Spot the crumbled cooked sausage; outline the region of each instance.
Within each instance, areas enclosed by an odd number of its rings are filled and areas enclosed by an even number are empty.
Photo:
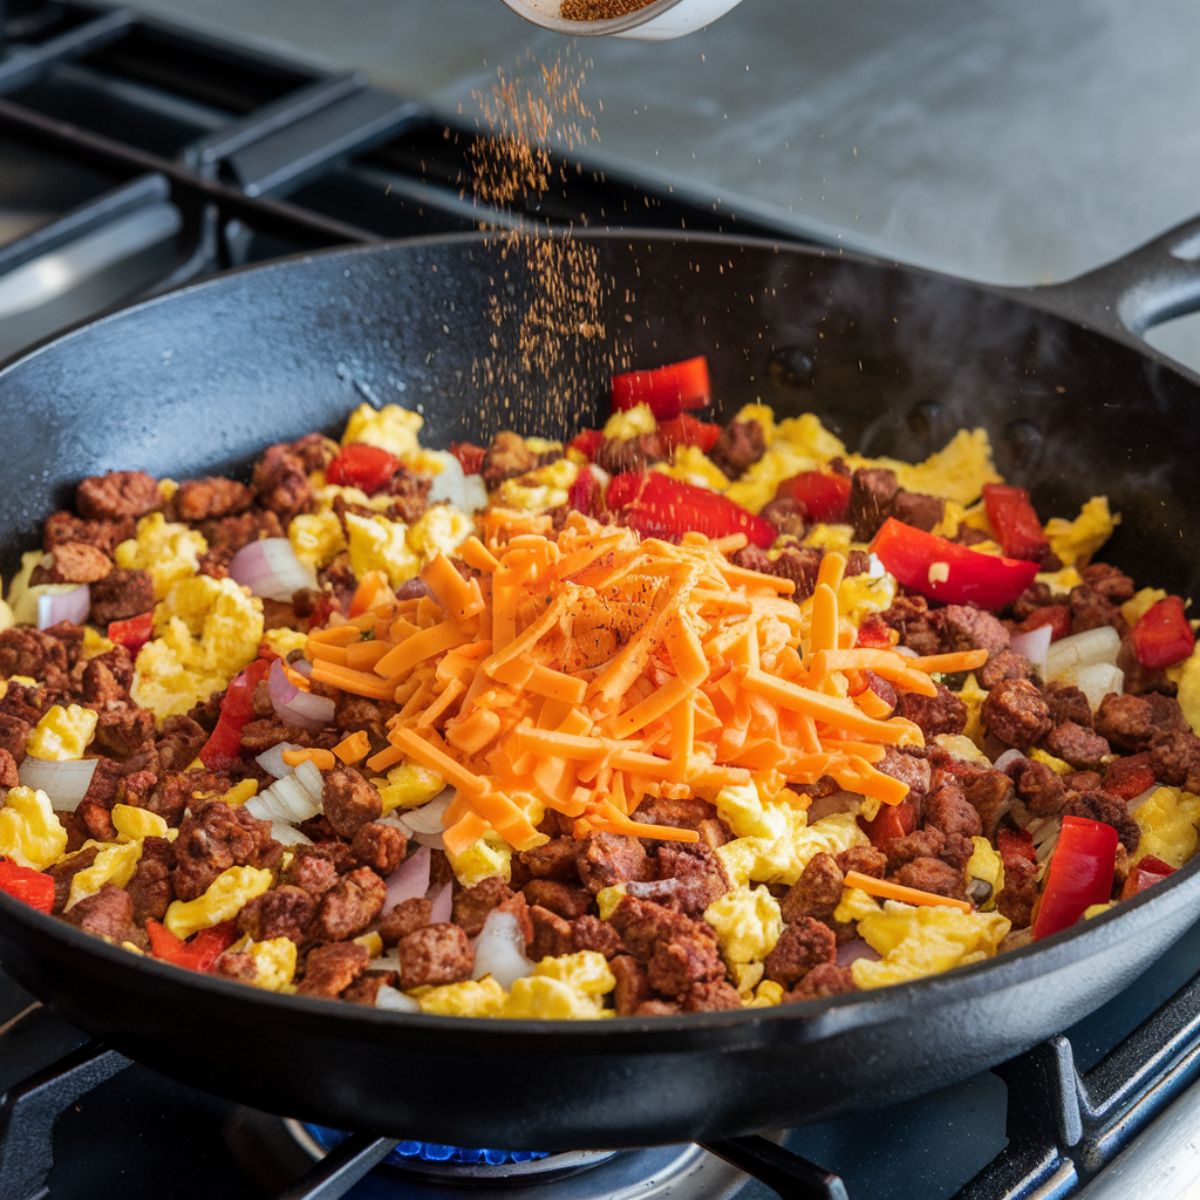
[[[1066,789],[1059,775],[1043,763],[1028,761],[1021,765],[1015,776],[1016,791],[1034,816],[1047,817],[1059,815],[1066,800]]]
[[[550,910],[538,905],[534,905],[527,908],[533,936],[528,940],[527,951],[529,958],[536,962],[545,957],[555,957],[572,952],[574,943],[573,932],[570,922]]]
[[[823,551],[815,547],[790,545],[783,548],[777,557],[771,560],[760,547],[749,546],[734,553],[732,561],[743,568],[791,580],[796,586],[791,598],[798,603],[812,595],[823,555]]]
[[[19,782],[19,771],[15,758],[11,752],[4,748],[0,747],[0,788],[6,789],[18,786]]]
[[[340,996],[368,967],[371,958],[367,948],[353,941],[335,944],[317,946],[309,952],[305,960],[304,976],[297,986],[297,991],[303,995],[333,998]]]
[[[956,868],[938,858],[921,856],[900,867],[892,877],[897,883],[924,891],[960,899],[965,898],[961,868]]]
[[[785,926],[775,946],[764,961],[765,976],[787,988],[792,987],[816,965],[835,961],[837,938],[827,925],[810,916],[801,916]]]
[[[1069,721],[1088,729],[1093,728],[1093,714],[1086,695],[1078,688],[1073,685],[1056,682],[1051,682],[1044,685],[1042,690],[1048,704],[1052,721],[1057,725]]]
[[[759,422],[752,420],[741,420],[733,419],[725,426],[709,453],[709,457],[730,480],[737,479],[752,465],[761,459],[766,450],[766,441],[763,429]]]
[[[96,520],[84,520],[72,513],[64,511],[57,511],[47,518],[43,526],[43,546],[46,551],[52,551],[58,545],[68,542],[82,542],[95,547],[110,556],[119,543],[134,536],[136,522],[131,518],[122,518],[114,521]]]
[[[465,933],[458,925],[446,923],[426,926],[405,936],[398,944],[401,986],[405,990],[427,985],[441,985],[456,982],[469,976],[474,963],[474,953]]]
[[[45,573],[40,579],[36,570],[32,582],[67,583],[94,583],[106,577],[113,568],[112,560],[102,549],[85,542],[61,542],[50,552],[48,564],[39,570]]]
[[[841,898],[843,883],[843,872],[837,861],[829,854],[822,852],[814,856],[780,902],[781,911],[784,921],[790,924],[808,916],[825,922],[830,919]]]
[[[843,874],[854,871],[877,878],[883,878],[887,868],[887,855],[873,846],[855,846],[838,854],[836,861]]]
[[[282,885],[251,900],[242,910],[238,918],[239,930],[256,941],[268,940],[279,937],[286,937],[299,945],[304,942],[317,906],[315,898],[299,886]]]
[[[664,843],[659,848],[656,863],[658,879],[675,885],[663,902],[666,906],[690,915],[699,915],[713,902],[728,891],[731,885],[718,857],[708,845],[701,843],[694,844]],[[651,887],[655,884],[630,883],[631,888]]]
[[[627,1016],[633,1014],[639,1006],[650,998],[651,991],[645,968],[631,955],[623,954],[611,959],[609,966],[616,980],[616,986],[613,993],[615,1010],[618,1016]]]
[[[988,691],[1000,682],[1007,679],[1034,679],[1036,674],[1033,666],[1028,659],[1010,650],[1003,650],[991,656],[978,673],[979,685]]]
[[[253,468],[252,486],[262,505],[287,522],[308,508],[311,502],[311,488],[303,461],[287,444],[278,444],[268,448]]]
[[[590,836],[584,843],[577,860],[577,867],[580,878],[589,891],[595,893],[606,887],[632,880],[647,880],[653,876],[652,866],[640,839],[615,834],[601,833]]]
[[[362,865],[369,866],[381,875],[386,877],[396,870],[404,860],[407,849],[407,838],[403,831],[392,825],[371,822],[360,827],[353,838],[351,848],[356,858]]]
[[[899,595],[891,607],[881,615],[883,622],[900,634],[900,644],[921,655],[937,654],[945,648],[940,622],[930,610],[923,597]]]
[[[724,979],[724,966],[718,952],[715,934],[711,927],[701,922],[688,921],[687,926],[658,942],[647,964],[648,977],[652,987],[657,991],[669,997],[683,1000],[695,985]]]
[[[854,529],[855,541],[869,542],[891,511],[892,504],[899,487],[895,472],[885,468],[861,468],[854,471],[851,482],[848,518]]]
[[[959,834],[965,837],[973,837],[982,835],[982,821],[979,813],[967,799],[962,788],[948,782],[928,796],[924,804],[924,819],[928,825],[948,835]]]
[[[195,759],[207,740],[208,735],[204,729],[189,716],[178,715],[166,718],[157,738],[156,745],[161,766],[164,771],[179,771],[185,769]]]
[[[43,631],[26,626],[15,626],[0,632],[0,676],[24,675],[47,681],[54,688],[68,668],[67,652],[62,642]]]
[[[432,916],[432,901],[422,897],[416,897],[403,901],[381,915],[378,927],[378,931],[385,946],[395,945],[404,937],[413,932],[430,924]]]
[[[83,700],[100,711],[121,704],[129,697],[127,687],[108,663],[98,657],[85,663],[80,684]]]
[[[329,941],[339,941],[354,937],[363,932],[379,913],[386,899],[386,886],[377,874],[368,867],[359,867],[345,875],[322,897],[316,920],[317,931],[322,938]]]
[[[1140,836],[1140,829],[1135,820],[1129,815],[1126,800],[1110,793],[1099,790],[1069,794],[1063,809],[1064,814],[1088,818],[1108,824],[1116,828],[1122,845],[1131,853],[1136,850]]]
[[[76,874],[92,866],[100,850],[100,846],[89,846],[68,858],[63,859],[47,868],[45,873],[53,879],[55,887],[53,911],[60,914],[69,898],[71,884]],[[61,814],[68,817],[75,814]]]
[[[796,986],[784,995],[783,1003],[791,1003],[813,999],[826,998],[857,991],[851,968],[824,963],[816,966],[805,975]]]
[[[87,477],[79,483],[76,493],[77,508],[85,519],[113,520],[124,518],[137,518],[161,506],[162,501],[157,482],[143,470],[112,471],[100,476]]]
[[[1071,632],[1076,633],[1105,626],[1113,626],[1123,637],[1127,630],[1127,624],[1121,614],[1119,606],[1113,603],[1100,592],[1085,583],[1073,587],[1068,597],[1071,619]]]
[[[112,820],[109,805],[85,797],[76,808],[76,814],[82,822],[90,837],[100,842],[110,842],[116,839],[116,830]]]
[[[430,477],[414,473],[401,468],[391,477],[382,490],[386,494],[394,498],[388,514],[393,518],[411,524],[417,521],[428,508],[428,497],[432,484]]]
[[[762,507],[759,515],[773,526],[778,534],[796,538],[802,537],[807,529],[806,510],[801,502],[789,496],[777,496]]]
[[[1152,743],[1149,753],[1151,766],[1156,779],[1173,786],[1184,784],[1196,773],[1200,771],[1200,739],[1190,732],[1170,731],[1160,734]]]
[[[26,752],[25,747],[30,733],[33,727],[30,722],[6,713],[0,713],[0,748],[9,754],[18,765],[23,760]]]
[[[596,466],[612,475],[633,471],[641,471],[666,458],[665,449],[657,433],[642,433],[629,438],[615,439],[605,438],[598,447],[594,459]]]
[[[547,909],[568,920],[572,920],[585,914],[591,906],[592,895],[584,889],[567,885],[557,881],[546,879],[531,879],[522,890],[529,905],[536,905]]]
[[[102,710],[99,714],[93,741],[92,749],[118,760],[125,760],[142,749],[154,746],[155,730],[154,715],[150,711],[133,706],[120,705]]]
[[[928,532],[932,531],[943,519],[945,512],[945,503],[942,498],[922,493],[909,492],[902,489],[894,495],[889,515],[906,524]]]
[[[127,890],[132,898],[134,922],[140,927],[147,919],[162,920],[175,895],[172,883],[172,872],[176,859],[173,845],[166,838],[148,837],[143,840],[138,864],[127,886]]]
[[[572,836],[558,837],[531,850],[519,853],[518,860],[534,878],[550,878],[565,882],[577,882],[579,877],[576,865],[581,844]]]
[[[885,751],[884,757],[877,765],[878,770],[909,785],[910,795],[917,796],[923,795],[929,791],[931,780],[930,764],[927,760],[889,746]]]
[[[283,872],[283,882],[297,886],[316,897],[322,896],[337,883],[339,876],[338,867],[330,854],[321,847],[300,846],[296,848],[291,861]]]
[[[68,922],[89,933],[117,942],[128,940],[133,930],[133,902],[128,892],[106,882],[98,892],[81,900],[62,914]]]
[[[1014,929],[1026,928],[1030,923],[1038,892],[1037,881],[1038,865],[1025,857],[1015,856],[1005,862],[1004,885],[997,898],[996,905],[998,911],[1010,920]]]
[[[378,790],[353,767],[339,767],[325,774],[322,795],[324,814],[332,827],[342,837],[353,838],[364,825],[378,820],[382,813],[382,801]]]
[[[1155,694],[1136,696],[1111,693],[1105,696],[1096,712],[1094,725],[1097,733],[1106,738],[1115,749],[1133,753],[1147,749],[1160,734],[1174,730],[1188,732],[1188,726],[1177,701]]]
[[[182,482],[174,498],[179,518],[188,523],[223,517],[239,513],[250,507],[255,496],[247,485],[224,477],[213,476]]]
[[[947,734],[954,735],[962,733],[966,726],[967,710],[961,699],[942,684],[936,683],[937,693],[931,697],[909,692],[904,693],[900,696],[897,713],[918,725],[927,739],[931,740],[938,735]]]
[[[981,707],[981,716],[984,727],[1001,742],[1019,749],[1027,749],[1050,732],[1051,724],[1048,705],[1036,686],[1025,679],[1003,680],[989,692]]]
[[[224,870],[235,865],[274,869],[282,858],[282,846],[271,837],[271,822],[254,818],[246,809],[215,801],[206,804],[197,812],[183,821],[175,846],[177,865],[173,874],[173,885],[179,898],[186,901],[199,897]]]
[[[730,1011],[740,1009],[742,1004],[740,995],[725,979],[700,982],[693,985],[682,999],[682,1009],[687,1012],[710,1011]]]
[[[283,525],[275,512],[257,508],[238,514],[201,521],[198,527],[208,543],[208,549],[200,560],[199,568],[202,573],[217,578],[225,578],[235,555],[243,547],[262,538],[284,536]],[[269,622],[264,627],[273,628]]]
[[[103,627],[114,621],[124,620],[149,611],[154,607],[153,584],[148,573],[141,570],[129,570],[117,567],[111,570],[107,575],[90,586],[90,609],[89,618],[92,623]]]
[[[491,490],[504,481],[527,473],[536,467],[537,457],[522,437],[511,431],[501,431],[495,435],[484,457],[480,473],[487,488]]]
[[[386,986],[394,986],[398,977],[395,971],[374,971],[368,970],[352,983],[342,994],[342,1000],[371,1007],[376,1005],[379,991]]]
[[[512,889],[498,875],[483,879],[473,887],[462,889],[456,893],[453,900],[452,919],[471,937],[478,935],[491,911],[513,895]]]
[[[1133,597],[1135,589],[1133,580],[1117,568],[1101,562],[1094,562],[1084,567],[1081,572],[1084,583],[1105,599],[1116,604],[1121,604]]]
[[[1110,755],[1111,749],[1107,740],[1090,729],[1071,721],[1064,721],[1051,729],[1044,739],[1044,745],[1050,753],[1079,769],[1095,769],[1101,766],[1105,758]]]
[[[583,914],[572,921],[572,934],[574,951],[590,950],[603,954],[608,960],[625,953],[625,947],[623,941],[612,925],[591,914]]]
[[[1104,781],[1099,771],[1081,770],[1068,773],[1062,776],[1063,785],[1069,790],[1076,791],[1092,791],[1101,789]]]

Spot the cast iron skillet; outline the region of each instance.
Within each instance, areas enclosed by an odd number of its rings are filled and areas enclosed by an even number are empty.
[[[985,964],[891,989],[778,1009],[585,1023],[486,1022],[391,1014],[323,1001],[278,996],[138,958],[0,896],[0,944],[6,969],[65,1018],[137,1060],[243,1102],[346,1128],[455,1143],[545,1149],[630,1146],[763,1130],[912,1096],[1006,1059],[1076,1020],[1134,981],[1197,917],[1200,861],[1137,900],[1065,934]],[[1004,474],[1031,487],[1044,511],[1068,512],[1093,493],[1107,492],[1125,520],[1106,555],[1145,581],[1200,595],[1200,536],[1192,500],[1200,438],[1200,378],[1147,351],[1133,333],[1200,303],[1200,267],[1185,258],[1200,232],[1198,221],[1085,279],[1058,289],[1007,291],[832,252],[708,238],[607,234],[594,239],[602,264],[636,300],[609,304],[609,326],[631,337],[634,362],[647,365],[706,352],[724,415],[758,397],[785,413],[814,409],[855,448],[920,458],[963,425],[988,427]],[[430,443],[487,436],[502,419],[481,408],[471,366],[492,333],[486,302],[495,278],[520,297],[530,282],[477,236],[333,252],[245,271],[119,312],[57,340],[0,372],[0,407],[7,417],[0,483],[6,497],[0,551],[11,563],[80,476],[124,465],[171,475],[242,469],[263,445],[317,428],[335,429],[362,399],[423,408]],[[525,428],[554,436],[597,420],[606,381],[598,368],[589,393],[564,408],[537,405]],[[525,382],[535,402],[551,389],[536,377]]]

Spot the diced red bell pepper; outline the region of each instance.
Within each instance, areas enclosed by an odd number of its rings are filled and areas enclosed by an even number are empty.
[[[703,355],[649,370],[641,370],[615,375],[612,382],[612,406],[614,411],[626,410],[641,404],[648,404],[657,420],[661,422],[677,417],[683,410],[704,407],[709,401],[711,393],[707,360]]]
[[[1031,836],[1027,831],[1002,828],[997,831],[997,849],[1003,863],[1007,864],[1017,859],[1024,859],[1031,863],[1036,863],[1036,850]]]
[[[0,858],[0,891],[30,906],[48,914],[53,910],[55,894],[55,884],[53,879],[45,873],[23,866],[4,858]]]
[[[878,614],[871,613],[864,618],[858,629],[855,644],[856,648],[891,649],[893,644],[890,634],[890,629]]]
[[[848,509],[852,482],[849,477],[830,472],[806,471],[784,480],[777,486],[776,497],[790,498],[803,505],[806,513],[813,521],[827,523],[841,522],[845,517]]]
[[[485,448],[470,442],[452,442],[448,450],[459,462],[466,476],[480,474],[487,452]]]
[[[1130,871],[1121,890],[1121,900],[1128,900],[1138,895],[1149,887],[1161,882],[1175,872],[1175,868],[1154,856],[1146,855]]]
[[[1048,624],[1051,629],[1051,641],[1067,636],[1070,631],[1071,620],[1069,605],[1047,605],[1036,609],[1016,627],[1020,632],[1031,632]]]
[[[1032,582],[1038,570],[1038,563],[985,554],[888,517],[871,543],[871,549],[901,585],[930,599],[950,604],[973,604],[988,610],[998,610],[1015,600]]]
[[[906,799],[895,805],[883,805],[876,817],[870,820],[859,819],[859,824],[873,845],[881,850],[889,842],[912,833],[916,827],[917,817],[916,803],[910,799]]]
[[[1045,886],[1034,918],[1033,935],[1035,939],[1044,938],[1069,927],[1079,920],[1088,907],[1109,901],[1111,897],[1118,840],[1117,830],[1113,826],[1094,820],[1069,815],[1062,818],[1062,828],[1048,867]]]
[[[603,497],[599,480],[591,468],[585,465],[579,471],[568,491],[568,506],[573,510],[588,516],[595,516],[602,506]]]
[[[984,484],[983,498],[989,525],[1007,555],[1013,558],[1040,562],[1048,548],[1048,540],[1026,489],[1003,484]]]
[[[329,464],[326,470],[326,481],[331,484],[357,487],[369,495],[383,488],[401,466],[399,459],[382,448],[363,443],[353,443],[342,448]]]
[[[211,770],[216,770],[236,759],[239,755],[241,732],[253,715],[253,698],[256,687],[266,676],[271,664],[266,659],[256,659],[242,672],[231,681],[221,702],[218,722],[208,740],[199,752],[200,760]]]
[[[1147,755],[1136,755],[1123,758],[1116,758],[1107,766],[1101,787],[1103,791],[1129,801],[1151,788],[1156,782],[1153,768]]]
[[[604,439],[603,430],[595,429],[584,429],[567,443],[566,450],[576,450],[590,461],[594,459]]]
[[[666,449],[672,451],[679,446],[695,446],[706,453],[715,445],[721,434],[721,428],[718,424],[700,421],[686,413],[682,413],[678,416],[660,423],[657,431],[661,442]]]
[[[659,472],[629,472],[615,477],[609,484],[606,501],[610,510],[620,510],[625,522],[643,536],[676,539],[689,532],[697,532],[713,539],[743,532],[751,544],[766,548],[775,541],[776,531],[770,523],[715,492],[679,481]]]
[[[138,652],[153,636],[153,611],[148,611],[133,617],[108,623],[107,635],[110,640],[126,647],[134,657]]]
[[[204,972],[210,970],[218,957],[238,939],[237,921],[230,920],[200,931],[187,941],[182,941],[156,920],[145,921],[145,928],[149,939],[152,957],[189,969]]]
[[[1131,638],[1134,653],[1140,665],[1149,669],[1160,669],[1172,666],[1188,658],[1194,649],[1196,637],[1186,617],[1182,598],[1171,595],[1153,604],[1132,627]]]

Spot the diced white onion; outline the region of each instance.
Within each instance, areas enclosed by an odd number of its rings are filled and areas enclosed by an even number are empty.
[[[427,497],[429,503],[447,502],[455,507],[462,507],[464,499],[464,484],[466,477],[460,462],[453,454],[443,451],[434,453],[443,466],[440,473],[432,477],[432,481]]]
[[[297,780],[312,798],[320,811],[323,801],[324,780],[320,771],[311,760],[306,760],[297,766],[294,773]]]
[[[315,797],[301,781],[299,768],[246,801],[245,807],[254,817],[295,825],[307,820],[319,813],[321,809],[319,794]],[[304,762],[300,767],[313,765]]]
[[[441,924],[449,921],[452,913],[452,882],[447,882],[438,894],[433,898],[430,922],[432,924]]]
[[[846,967],[859,960],[870,961],[879,961],[880,955],[866,941],[860,938],[855,938],[844,943],[837,948],[836,959],[838,967]]]
[[[389,911],[407,900],[424,897],[429,889],[432,860],[430,849],[422,846],[407,857],[401,865],[385,880],[387,889],[383,912]]]
[[[475,942],[475,963],[471,977],[478,980],[489,974],[503,989],[508,990],[514,981],[531,973],[534,965],[525,955],[525,943],[516,915],[494,908],[486,918],[482,929]]]
[[[241,548],[234,556],[229,567],[229,574],[235,581],[249,589],[255,596],[288,602],[296,591],[305,588],[315,588],[316,580],[311,570],[300,562],[286,537],[260,539]]]
[[[899,643],[891,648],[897,653],[903,656],[914,658],[920,657],[914,648]]]
[[[311,845],[313,841],[300,831],[283,822],[272,821],[271,837],[285,846],[302,845]]]
[[[1098,663],[1116,664],[1121,640],[1116,630],[1110,626],[1103,626],[1060,639],[1050,645],[1046,658],[1046,674],[1048,679],[1059,680],[1065,672]]]
[[[1033,820],[1025,828],[1032,838],[1038,863],[1044,867],[1052,855],[1061,832],[1062,821],[1060,816]]]
[[[293,769],[284,762],[282,756],[284,751],[293,751],[301,748],[297,745],[285,742],[279,744],[256,756],[255,761],[258,765],[275,779],[281,778],[291,773]]]
[[[1127,804],[1127,810],[1131,815],[1157,791],[1159,786],[1158,784],[1154,784],[1141,793],[1129,800]]]
[[[826,797],[820,797],[813,800],[807,811],[807,824],[811,826],[817,821],[836,813],[857,813],[862,803],[862,796],[848,791],[838,791]]]
[[[48,761],[28,755],[22,762],[19,769],[20,783],[27,787],[42,790],[50,798],[52,809],[62,812],[74,812],[87,793],[99,760],[94,758],[68,761]]]
[[[1014,748],[1010,748],[1002,753],[995,761],[993,765],[996,770],[1003,771],[1007,771],[1010,766],[1016,763],[1026,761],[1026,756],[1020,751]]]
[[[90,608],[90,588],[84,584],[66,591],[46,592],[37,597],[37,625],[39,629],[45,629],[65,621],[80,625],[87,621]]]
[[[1105,662],[1096,662],[1085,666],[1065,671],[1058,677],[1059,681],[1079,688],[1086,695],[1089,705],[1096,710],[1107,694],[1111,693],[1122,694],[1124,686],[1124,672],[1113,664]]]
[[[461,506],[463,511],[472,513],[482,511],[487,507],[488,501],[486,486],[481,476],[477,475],[465,476],[463,487],[463,500]]]
[[[1027,632],[1013,634],[1009,648],[1015,653],[1024,657],[1044,676],[1047,669],[1047,656],[1051,646],[1053,631],[1047,623]]]
[[[380,971],[390,971],[400,972],[401,966],[398,950],[394,947],[371,961],[370,969]]]
[[[398,817],[406,829],[415,835],[423,834],[440,836],[444,828],[443,816],[455,794],[453,788],[447,788],[432,800],[421,806],[405,810]]]
[[[377,989],[375,1007],[383,1010],[404,1013],[415,1013],[420,1012],[420,1006],[418,1002],[392,986],[385,985]]]

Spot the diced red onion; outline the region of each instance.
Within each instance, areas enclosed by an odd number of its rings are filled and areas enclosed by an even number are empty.
[[[475,962],[471,978],[478,980],[489,974],[503,989],[508,990],[514,981],[531,973],[534,964],[525,956],[525,942],[516,915],[496,908],[489,913],[475,942]]]
[[[838,967],[846,967],[859,960],[870,961],[877,961],[882,957],[861,938],[855,938],[842,944],[837,948],[836,959]]]
[[[412,839],[421,845],[432,849],[441,850],[445,850],[444,838],[442,834],[430,834],[415,832],[411,834]]]
[[[282,742],[255,757],[255,761],[258,765],[275,779],[282,778],[292,772],[292,768],[284,762],[282,756],[284,751],[291,751],[301,748],[292,743]]]
[[[815,822],[833,814],[845,812],[856,812],[862,800],[861,796],[848,791],[838,791],[826,797],[820,797],[813,800],[807,811],[807,824],[811,826]]]
[[[444,814],[454,796],[454,788],[447,788],[436,797],[424,805],[403,811],[399,816],[402,823],[414,835],[440,836],[444,829]]]
[[[899,643],[891,648],[897,653],[903,656],[914,658],[920,657],[914,648]]]
[[[390,875],[386,882],[387,893],[382,911],[387,912],[406,900],[424,897],[429,890],[431,867],[431,851],[425,847],[421,847],[406,858],[399,868]]]
[[[305,658],[299,658],[294,662],[289,663],[289,666],[298,674],[306,678],[311,677],[313,669],[313,663]]]
[[[993,765],[996,770],[1007,772],[1010,767],[1021,762],[1027,761],[1026,756],[1020,751],[1014,748],[1010,748],[998,756]]]
[[[49,797],[53,809],[62,812],[74,812],[87,793],[99,760],[94,758],[66,761],[51,761],[28,756],[20,764],[19,777],[22,785],[35,789],[40,789]]]
[[[285,846],[302,845],[309,845],[313,844],[311,839],[297,829],[286,823],[278,821],[272,821],[271,837]]]
[[[276,715],[288,724],[312,732],[322,729],[333,719],[336,707],[333,698],[316,695],[302,691],[285,676],[281,660],[275,659],[268,673],[268,690]]]
[[[229,574],[237,582],[246,587],[256,596],[288,602],[297,590],[316,587],[315,575],[296,557],[288,538],[266,538],[247,544],[236,553],[229,566]]]
[[[447,882],[434,898],[432,902],[430,924],[436,924],[446,923],[450,920],[452,912],[452,882]]]
[[[1027,632],[1014,634],[1011,639],[1010,648],[1013,652],[1024,657],[1044,675],[1046,671],[1047,656],[1052,640],[1052,628],[1047,623]]]
[[[90,609],[90,590],[87,584],[83,584],[68,591],[47,593],[39,595],[37,601],[37,624],[39,629],[45,629],[64,621],[80,624],[86,623]]]
[[[404,1013],[415,1013],[420,1012],[420,1006],[418,1002],[401,991],[389,985],[385,985],[377,989],[375,1007],[382,1010]]]

